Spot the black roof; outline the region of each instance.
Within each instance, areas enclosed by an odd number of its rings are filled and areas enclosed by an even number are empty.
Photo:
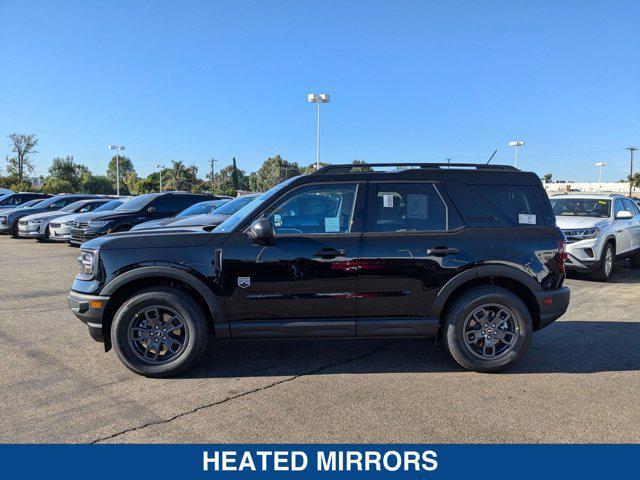
[[[323,167],[309,175],[303,176],[306,182],[315,182],[335,180],[358,180],[387,181],[395,179],[412,180],[457,181],[472,184],[486,184],[541,185],[541,181],[535,173],[522,171],[512,166],[481,163],[374,163],[370,164],[353,164],[331,165]],[[385,170],[375,170],[380,167],[392,169]]]

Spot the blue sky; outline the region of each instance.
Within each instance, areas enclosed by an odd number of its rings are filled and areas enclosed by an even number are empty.
[[[484,161],[498,148],[494,163],[512,163],[513,153],[506,143],[515,138],[527,141],[519,156],[520,168],[585,181],[598,179],[594,162],[607,161],[603,179],[618,180],[628,172],[627,144],[640,144],[640,2],[636,0],[609,2],[559,1],[261,1],[26,1],[0,0],[0,138],[13,131],[37,133],[41,143],[34,161],[43,174],[54,156],[71,155],[97,173],[103,173],[109,156],[108,143],[124,144],[140,175],[150,173],[154,164],[178,160],[199,166],[202,176],[212,155],[225,167],[235,155],[241,168],[254,171],[267,156],[278,154],[306,166],[315,160],[315,109],[305,101],[307,92],[329,92],[333,97],[322,113],[322,160],[335,163],[360,159],[370,161]],[[0,155],[10,154],[8,141],[0,139]]]

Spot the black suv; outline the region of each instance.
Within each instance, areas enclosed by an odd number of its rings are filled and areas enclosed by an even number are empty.
[[[13,209],[30,201],[36,199],[42,199],[52,197],[48,194],[29,192],[20,192],[18,193],[0,194],[0,211],[9,209]]]
[[[140,231],[93,240],[84,245],[78,261],[80,271],[69,294],[69,304],[76,316],[86,323],[93,338],[114,346],[121,361],[135,373],[155,377],[177,374],[193,366],[205,350],[210,332],[220,339],[299,337],[427,337],[440,335],[453,358],[465,368],[486,372],[505,369],[520,360],[527,350],[533,332],[547,326],[567,310],[570,290],[564,286],[564,234],[557,228],[550,204],[538,176],[511,167],[469,164],[382,164],[324,167],[313,174],[292,178],[268,191],[211,231]],[[391,171],[376,171],[376,167],[392,167]]]
[[[114,232],[124,232],[130,230],[133,226],[147,221],[160,219],[174,216],[179,212],[198,202],[217,199],[215,195],[203,194],[197,194],[182,192],[164,192],[140,195],[129,200],[112,211],[108,211],[93,215],[88,222],[79,221],[71,228],[70,239],[71,244],[80,244],[91,239]]]

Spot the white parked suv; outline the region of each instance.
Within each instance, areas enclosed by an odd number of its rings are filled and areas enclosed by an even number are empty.
[[[632,267],[640,268],[640,210],[636,202],[622,195],[610,194],[570,194],[554,196],[550,199],[556,218],[557,225],[563,230],[567,241],[566,249],[568,256],[565,267],[578,271],[588,271],[593,279],[606,281],[610,278],[615,258],[629,258]]]

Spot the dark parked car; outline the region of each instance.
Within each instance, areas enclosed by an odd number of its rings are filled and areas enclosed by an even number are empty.
[[[232,199],[223,198],[225,199],[210,200],[197,203],[194,204],[172,217],[144,222],[134,226],[131,231],[162,228],[184,220],[191,217],[198,217],[204,215],[208,215],[213,211],[231,200]]]
[[[141,195],[133,198],[114,210],[95,215],[87,222],[77,222],[71,230],[70,244],[80,244],[88,240],[111,233],[129,231],[133,226],[147,221],[171,217],[193,204],[203,201],[217,199],[214,195],[202,194],[196,194],[181,192],[164,192]]]
[[[19,223],[23,217],[39,213],[56,211],[79,200],[99,198],[98,195],[75,194],[71,195],[64,194],[44,199],[32,207],[23,209],[15,209],[5,212],[0,212],[0,216],[4,217],[4,221],[0,221],[0,233],[6,233],[11,234],[14,238],[18,238],[19,234]]]
[[[135,227],[131,230],[145,230],[163,228],[185,228],[205,227],[210,229],[218,225],[242,208],[257,198],[259,194],[249,194],[230,200],[225,200],[222,205],[206,213],[182,215],[191,209],[192,213],[196,208],[209,201],[194,205],[185,211],[172,218],[157,222],[155,225],[150,222],[146,222]]]
[[[382,173],[370,165],[365,172],[350,165],[325,167],[312,174],[289,179],[264,194],[211,231],[143,231],[100,238],[84,244],[78,261],[79,271],[68,298],[71,309],[87,326],[92,337],[114,347],[121,361],[134,372],[153,377],[173,375],[191,368],[204,352],[210,332],[219,339],[353,337],[441,337],[451,356],[465,368],[485,372],[502,370],[515,364],[527,351],[533,332],[550,324],[567,310],[570,292],[564,285],[565,238],[556,225],[551,205],[537,175],[507,166],[471,164],[382,164],[393,169]]]
[[[0,212],[9,209],[13,209],[23,204],[32,200],[38,199],[42,199],[51,197],[51,195],[42,193],[22,192],[17,193],[11,193],[0,195]]]

